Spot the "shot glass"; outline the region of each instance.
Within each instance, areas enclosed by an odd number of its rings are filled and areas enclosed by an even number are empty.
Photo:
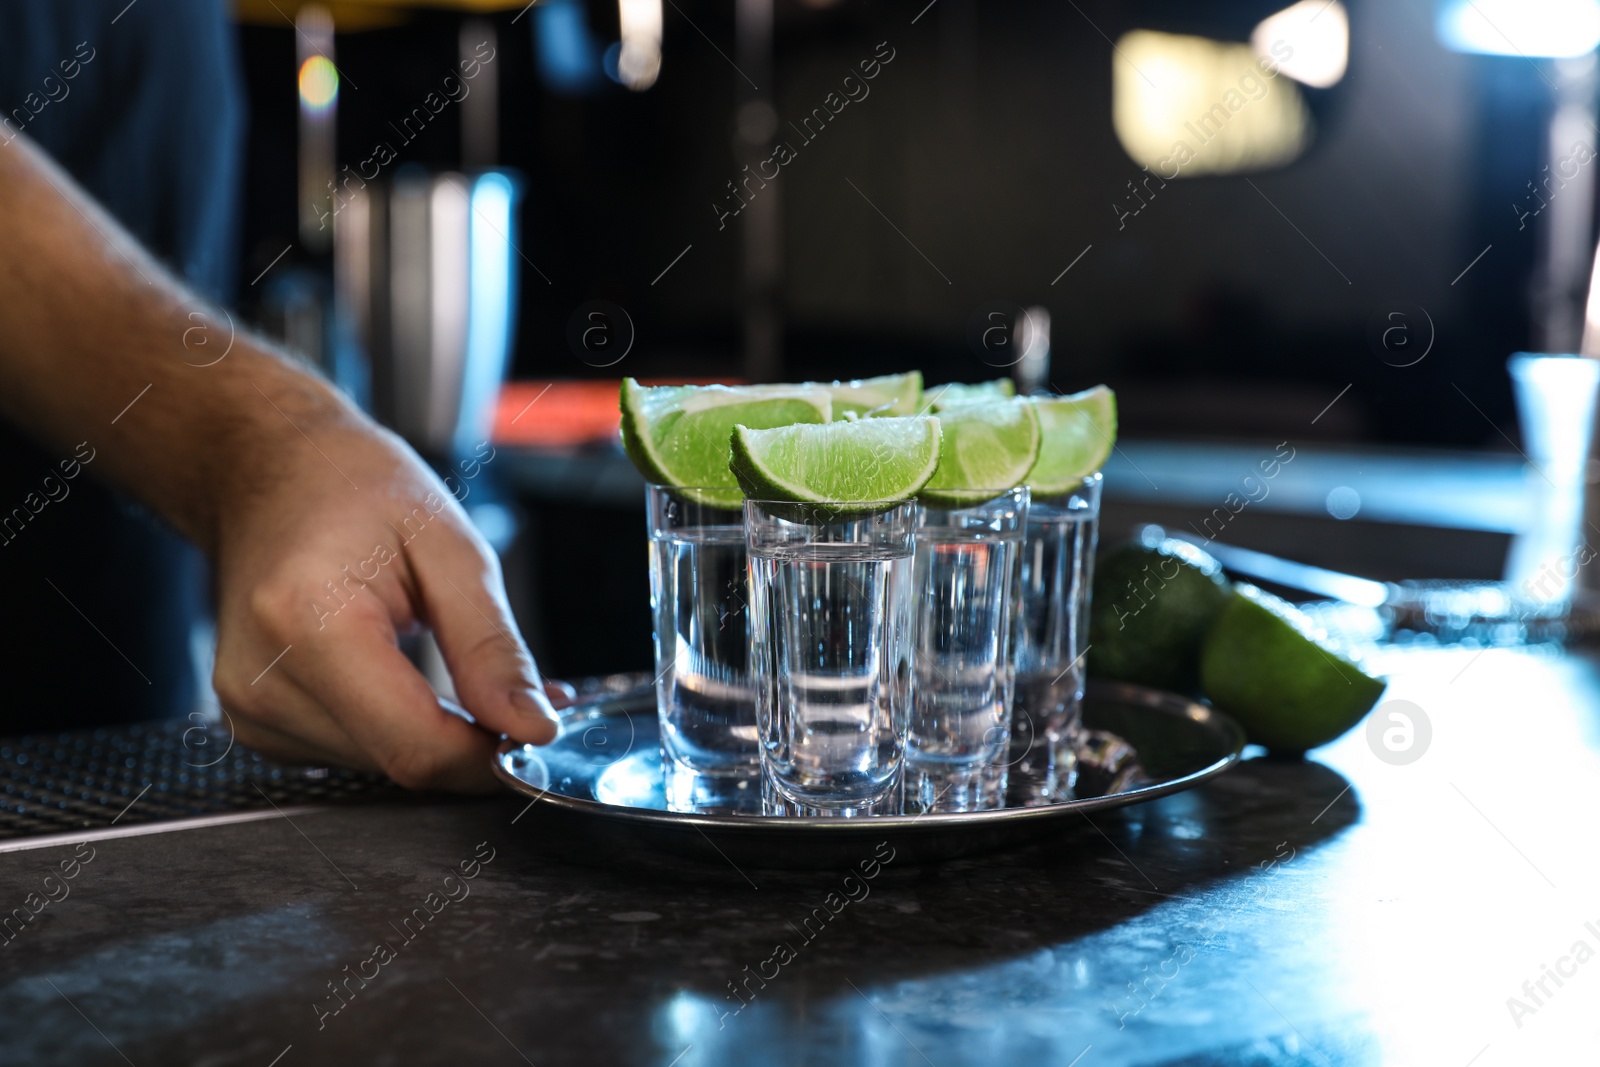
[[[1097,536],[1102,475],[1097,472],[1063,495],[1031,498],[1023,535],[1014,634],[1015,693],[1011,731],[1009,786],[1013,803],[1027,806],[1072,800],[1077,768],[1076,748],[1082,733],[1082,703],[1089,601]]]
[[[911,704],[912,598],[916,504],[799,505],[747,500],[744,515],[750,566],[752,671],[756,681],[763,797],[767,814],[848,815],[896,813],[900,810],[904,754]]]
[[[906,761],[906,811],[974,811],[1005,806],[1015,667],[1010,654],[1014,583],[1029,505],[1029,491],[1025,487],[994,493],[989,500],[953,510],[919,505],[914,575],[914,685]]]
[[[1512,540],[1505,569],[1505,581],[1523,618],[1566,618],[1579,587],[1597,585],[1595,568],[1583,569],[1590,540],[1585,520],[1593,521],[1600,495],[1595,488],[1593,449],[1595,415],[1600,384],[1600,360],[1580,356],[1519,353],[1509,358],[1508,367],[1513,383],[1527,468],[1528,505],[1524,527]]]
[[[750,670],[748,569],[742,510],[703,502],[726,497],[728,491],[672,488],[647,486],[650,576],[664,790],[670,810],[702,812],[760,810],[759,763],[755,712],[756,694]]]

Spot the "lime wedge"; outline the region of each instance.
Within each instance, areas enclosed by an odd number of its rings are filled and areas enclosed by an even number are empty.
[[[927,389],[923,396],[923,409],[937,412],[958,404],[1005,399],[1015,396],[1015,386],[1011,379],[1003,378],[976,384],[951,383]]]
[[[740,387],[751,392],[779,390],[814,389],[826,390],[832,396],[832,418],[841,420],[847,417],[879,417],[917,414],[922,404],[923,395],[922,376],[920,370],[907,373],[846,381],[816,382]]]
[[[1039,416],[1028,400],[1012,399],[977,403],[967,403],[943,409],[937,416],[943,435],[937,470],[919,495],[923,503],[936,507],[956,508],[978,504],[1022,483],[1040,454],[1041,442]]]
[[[693,386],[643,387],[630,377],[622,383],[620,399],[622,440],[627,454],[646,479],[661,485],[712,489],[716,492],[695,494],[699,502],[726,507],[737,507],[742,498],[728,464],[728,437],[736,425],[764,428],[802,423],[825,423],[831,416],[831,398],[827,389],[813,386],[757,386],[753,387]]]
[[[849,504],[901,502],[913,498],[934,474],[940,455],[940,424],[934,417],[916,416],[854,420],[817,425],[791,425],[769,430],[739,425],[732,430],[730,469],[748,498],[802,504]]]
[[[1338,738],[1362,719],[1382,695],[1386,682],[1372,675],[1325,637],[1301,610],[1250,585],[1241,584],[1211,624],[1201,649],[1199,678],[1212,704],[1237,719],[1250,740],[1278,753],[1298,754]]]
[[[831,392],[833,403],[833,418],[840,419],[851,413],[860,417],[915,415],[921,406],[923,394],[921,371],[912,371],[907,373],[845,382],[835,382],[822,385]]]
[[[1036,498],[1066,493],[1085,477],[1100,469],[1111,453],[1117,434],[1117,415],[1114,392],[1102,385],[1073,395],[1055,398],[1033,398],[1029,401],[1039,413],[1043,442],[1037,460],[1024,479]]]

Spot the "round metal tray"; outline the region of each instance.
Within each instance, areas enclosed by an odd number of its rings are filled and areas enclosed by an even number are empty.
[[[1106,781],[1107,791],[1056,804],[963,813],[933,813],[842,818],[679,813],[666,810],[662,793],[658,723],[653,692],[649,688],[606,697],[565,711],[561,737],[546,747],[505,742],[495,756],[493,770],[511,788],[578,821],[579,840],[585,845],[643,849],[755,867],[827,867],[871,857],[879,843],[887,842],[898,858],[925,863],[1000,848],[1070,825],[1097,811],[1143,802],[1192,787],[1237,763],[1246,740],[1240,727],[1225,715],[1182,696],[1121,683],[1090,682],[1084,705],[1084,726],[1125,738],[1137,755],[1138,770],[1131,780]]]

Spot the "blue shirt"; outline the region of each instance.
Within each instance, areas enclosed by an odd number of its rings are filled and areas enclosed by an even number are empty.
[[[128,230],[189,284],[214,300],[228,301],[235,285],[243,100],[233,28],[221,0],[6,0],[0,3],[0,151],[23,134],[47,151]],[[59,729],[188,714],[198,693],[191,637],[203,603],[205,574],[200,554],[142,508],[95,482],[92,466],[63,499],[49,503],[0,546],[0,602],[7,617],[0,652],[7,690],[0,704],[0,734]],[[0,515],[12,515],[71,452],[40,447],[0,422]],[[103,426],[79,431],[94,446],[106,446]]]

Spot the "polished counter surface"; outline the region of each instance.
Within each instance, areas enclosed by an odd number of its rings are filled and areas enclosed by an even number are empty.
[[[1595,657],[1556,650],[1389,650],[1378,665],[1393,675],[1377,730],[1358,730],[1302,762],[1255,758],[1194,791],[1101,816],[1026,848],[926,867],[897,862],[893,839],[864,853],[852,870],[786,871],[608,852],[553,809],[510,796],[478,800],[416,798],[183,831],[0,854],[0,905],[10,920],[0,941],[0,1063],[169,1065],[434,1064],[775,1064],[1267,1065],[1424,1064],[1448,1067],[1594,1062],[1600,1051],[1600,857],[1588,832],[1600,791],[1600,674]]]

